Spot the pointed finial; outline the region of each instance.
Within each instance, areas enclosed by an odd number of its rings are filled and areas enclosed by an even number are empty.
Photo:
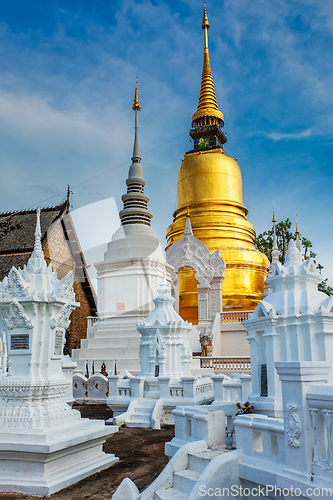
[[[136,76],[136,83],[135,92],[134,101],[132,107],[132,109],[136,111],[140,111],[141,109],[141,108],[138,96],[138,89],[137,85],[138,79]]]
[[[41,241],[41,231],[40,218],[41,210],[39,206],[38,205],[37,212],[37,219],[35,233],[35,240],[34,251],[33,253],[34,257],[40,257],[44,258]]]
[[[276,224],[275,212],[274,201],[273,204],[273,216],[272,220],[273,226],[273,242],[271,254],[272,261],[271,262],[271,268],[272,270],[272,266],[275,262],[279,262],[279,252],[277,240],[275,222]]]
[[[142,109],[141,108],[139,101],[138,94],[137,81],[137,77],[136,80],[136,84],[134,102],[132,108],[135,112],[135,135],[134,139],[133,156],[132,158],[133,162],[140,162],[139,144],[138,139],[138,114],[137,112]]]
[[[192,117],[192,122],[197,122],[200,127],[201,121],[204,120],[204,123],[208,119],[214,122],[224,122],[224,117],[223,113],[219,111],[215,91],[214,83],[210,63],[208,44],[208,31],[209,25],[205,3],[204,4],[204,10],[202,26],[204,30],[204,59],[199,100],[197,110]]]
[[[163,281],[166,281],[166,273],[165,264],[163,267]]]
[[[301,243],[299,237],[299,233],[297,221],[297,214],[295,215],[296,223],[296,228],[295,232],[296,236],[296,246],[299,251],[302,252],[302,248]]]
[[[184,231],[184,235],[193,235],[190,219],[189,216],[186,221],[185,229]]]
[[[202,27],[203,29],[207,28],[208,30],[209,26],[210,28],[208,18],[206,10],[206,2],[204,2],[204,9],[203,18]]]
[[[272,223],[276,223],[275,213],[275,209],[274,202],[273,200],[273,212]]]

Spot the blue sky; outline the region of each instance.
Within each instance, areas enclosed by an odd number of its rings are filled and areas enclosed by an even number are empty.
[[[118,201],[125,190],[125,182],[132,153],[134,113],[131,109],[136,75],[139,80],[139,95],[142,107],[139,118],[140,149],[151,209],[154,213],[153,226],[162,241],[176,205],[176,180],[181,158],[190,147],[188,133],[198,100],[203,59],[202,2],[195,0],[164,1],[160,0],[29,1],[5,0],[0,11],[0,210],[5,211],[57,204],[65,197],[67,184],[73,186],[72,205],[76,208],[112,196]],[[207,10],[210,23],[209,38],[211,62],[219,107],[225,116],[225,130],[228,140],[224,151],[238,159],[243,174],[244,202],[249,210],[248,218],[259,232],[271,227],[271,206],[274,199],[278,221],[298,214],[299,230],[310,240],[333,286],[332,169],[333,147],[333,2],[326,0],[223,0],[207,0]]]

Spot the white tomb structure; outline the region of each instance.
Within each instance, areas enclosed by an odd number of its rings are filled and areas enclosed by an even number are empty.
[[[185,499],[194,500],[213,498],[265,498],[273,500],[299,498],[303,500],[325,499],[333,497],[333,391],[331,358],[333,329],[333,297],[327,297],[316,289],[321,277],[312,259],[304,262],[296,242],[290,242],[285,265],[275,262],[268,280],[271,292],[258,306],[247,323],[248,333],[251,339],[252,375],[256,376],[251,399],[255,407],[255,413],[236,416],[235,423],[237,450],[225,453],[223,449],[214,451],[214,439],[218,438],[214,430],[222,408],[218,406],[217,416],[213,412],[213,405],[205,407],[206,419],[196,425],[201,413],[188,407],[176,409],[176,434],[180,443],[186,441],[175,453],[172,449],[173,440],[168,444],[170,461],[157,479],[144,491],[140,493],[127,481],[121,484],[112,500]],[[266,388],[265,377],[261,378],[263,359],[267,365],[267,397],[262,394],[263,384]],[[192,420],[191,425],[187,425],[186,420]],[[279,415],[270,417],[269,412]],[[268,396],[268,404],[263,404]]]
[[[109,381],[109,396],[106,403],[114,412],[114,423],[124,423],[130,426],[160,428],[160,423],[173,423],[171,412],[178,404],[200,404],[213,400],[213,386],[211,378],[191,375],[190,371],[191,355],[188,338],[188,333],[191,329],[191,325],[183,320],[173,308],[174,300],[171,294],[171,285],[164,277],[159,287],[157,296],[154,300],[155,308],[144,322],[138,322],[137,328],[141,335],[140,344],[140,350],[141,370],[139,376],[135,377],[128,373],[108,377]]]
[[[72,357],[78,366],[78,371],[84,371],[85,361],[92,362],[98,367],[105,362],[107,372],[111,374],[115,360],[118,371],[129,370],[134,374],[138,374],[140,369],[139,352],[139,335],[136,329],[136,323],[146,317],[153,310],[153,299],[156,295],[158,285],[162,278],[165,265],[165,253],[156,234],[150,225],[153,215],[147,206],[149,198],[144,192],[145,183],[139,150],[138,135],[138,112],[141,108],[138,99],[138,92],[136,87],[133,108],[135,112],[135,135],[132,162],[126,182],[128,192],[122,196],[123,208],[119,214],[122,225],[113,235],[104,255],[104,261],[95,264],[97,272],[98,304],[98,320],[92,319],[92,323],[88,325],[87,338],[81,341],[81,348],[72,350]],[[167,274],[170,278],[172,271],[171,266],[166,265]]]
[[[289,246],[284,266],[279,261],[275,261],[266,280],[272,292],[262,300],[248,320],[243,323],[246,327],[251,351],[251,363],[252,393],[248,400],[261,412],[271,416],[282,416],[282,389],[281,382],[275,367],[276,362],[328,361],[333,350],[333,322],[331,310],[332,298],[319,291],[317,287],[322,278],[312,258],[303,262],[301,253],[297,247],[297,241],[291,240]],[[333,368],[328,375],[328,382],[333,384]]]
[[[2,351],[2,365],[6,362],[6,368],[0,371],[0,491],[26,493],[38,496],[48,495],[111,465],[118,460],[114,455],[107,455],[102,450],[102,446],[108,436],[116,431],[117,427],[105,426],[105,421],[82,419],[79,412],[71,409],[67,402],[70,398],[68,392],[71,382],[70,373],[73,367],[63,357],[64,334],[69,325],[69,315],[79,304],[75,302],[72,271],[59,282],[55,271],[45,262],[41,244],[40,213],[38,209],[34,251],[24,269],[13,268],[0,285],[0,323]]]

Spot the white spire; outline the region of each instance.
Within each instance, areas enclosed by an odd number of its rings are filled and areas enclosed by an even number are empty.
[[[271,254],[272,259],[271,266],[276,262],[279,262],[279,251],[277,242],[276,229],[276,225],[275,212],[274,201],[273,203],[273,216],[272,220],[273,224],[273,244]]]
[[[184,233],[184,235],[193,235],[190,219],[191,218],[187,217]]]
[[[27,267],[35,273],[43,272],[46,272],[47,267],[42,247],[41,239],[42,237],[40,219],[41,210],[38,206],[37,213],[37,219],[35,233],[35,240],[34,249],[32,254],[28,262]]]
[[[301,243],[299,237],[299,233],[297,221],[297,214],[295,215],[296,223],[296,246],[299,251],[302,252],[302,248]]]
[[[41,233],[40,216],[41,210],[39,206],[38,205],[37,212],[37,219],[35,233],[35,239],[34,250],[32,256],[32,257],[37,258],[44,258],[41,241],[42,234]]]

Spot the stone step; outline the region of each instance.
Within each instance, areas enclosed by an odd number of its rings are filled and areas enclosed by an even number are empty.
[[[139,421],[141,420],[146,421],[150,421],[150,413],[133,413],[135,414],[131,415],[131,420],[134,421]]]
[[[141,399],[138,403],[137,409],[147,409],[152,410],[156,402],[156,400],[152,401],[153,400]]]
[[[174,473],[173,487],[181,492],[188,494],[190,493],[200,476],[200,472],[194,471],[190,469],[186,469],[181,471],[175,472]]]
[[[154,500],[186,500],[188,496],[188,495],[175,489],[176,488],[169,488],[171,487],[155,491],[155,493]]]
[[[141,421],[140,422],[132,421],[125,421],[126,425],[126,426],[131,427],[149,428],[150,428],[150,420],[149,422],[145,422]]]
[[[213,459],[217,456],[226,451],[222,448],[218,450],[212,450],[208,449],[197,453],[189,453],[188,457],[189,459],[189,469],[194,470],[192,471],[202,472],[206,467],[212,459]]]
[[[132,416],[132,420],[137,420],[144,419],[142,420],[149,419],[150,419],[151,412],[150,411],[146,412],[136,411],[135,412]]]

